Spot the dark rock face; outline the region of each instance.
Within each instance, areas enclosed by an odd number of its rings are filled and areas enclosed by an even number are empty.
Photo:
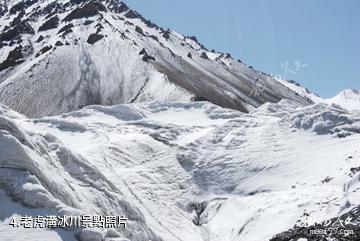
[[[100,11],[106,11],[106,10],[105,6],[100,3],[95,1],[91,1],[83,6],[84,7],[77,8],[70,13],[70,14],[65,17],[63,21],[71,21],[75,19],[78,19],[90,17],[97,15]]]
[[[57,41],[55,44],[55,46],[60,47],[58,46],[63,46],[64,45],[61,41]]]
[[[204,52],[202,52],[200,57],[204,59],[210,60],[209,59],[206,53]]]
[[[131,10],[131,9],[129,10],[128,6],[124,3],[123,2],[121,3],[125,5],[122,9],[124,11],[128,11],[124,16],[129,19],[133,19],[138,18],[142,20],[146,25],[147,26],[151,28],[160,28],[157,25],[149,20],[146,19],[140,14],[135,11]]]
[[[100,31],[104,28],[102,24],[98,23],[95,27],[97,28],[96,33],[102,32]]]
[[[88,38],[87,42],[90,44],[93,44],[102,39],[104,36],[96,33],[92,33],[94,34],[91,34]]]
[[[12,14],[16,14],[15,13],[20,11],[36,3],[39,0],[24,0],[26,1],[21,1],[17,4],[13,6],[10,10],[11,15]]]
[[[196,102],[199,101],[210,101],[206,98],[201,96],[194,96],[192,99],[192,101]]]
[[[25,14],[25,10],[21,10],[18,14],[19,15],[15,18],[13,20],[10,24],[11,27],[16,27],[16,25],[21,24],[21,20],[22,18]]]
[[[126,11],[130,9],[129,8],[124,2],[120,2],[115,0],[111,0],[108,6],[111,11],[117,13],[121,13]]]
[[[24,62],[24,57],[22,53],[22,47],[20,44],[20,46],[15,48],[14,50],[10,51],[8,55],[6,60],[4,62],[0,63],[0,72],[6,69],[20,64]]]
[[[145,35],[142,29],[138,26],[136,26],[135,30],[140,34],[144,36],[145,36]]]
[[[70,0],[70,3],[73,4],[79,4],[87,1],[85,0]]]
[[[139,55],[141,55],[146,54],[146,50],[143,48],[139,53]]]
[[[155,58],[152,56],[145,54],[142,59],[145,63],[146,62],[155,61]]]
[[[132,10],[129,10],[124,16],[127,18],[132,19],[137,18],[141,18],[141,15],[136,12]]]
[[[155,58],[152,56],[148,55],[145,49],[143,48],[139,53],[139,55],[143,55],[142,61],[143,60],[145,62],[155,61]]]
[[[158,28],[158,26],[154,23],[149,20],[143,19],[143,20],[148,27],[153,28]]]
[[[35,41],[38,43],[44,40],[44,38],[41,34],[38,39]]]
[[[300,87],[300,84],[294,80],[287,80],[288,82],[295,85]]]
[[[152,35],[147,36],[149,37],[158,42],[159,42],[159,40],[156,36]]]
[[[41,26],[40,26],[38,30],[39,32],[48,30],[53,29],[58,27],[59,23],[60,20],[59,20],[58,16],[55,16],[49,19]]]
[[[128,25],[133,26],[134,24],[128,21],[125,21],[125,24]]]
[[[69,33],[72,32],[72,28],[75,26],[71,23],[69,24],[68,24],[61,28],[58,32],[58,34],[63,33],[62,35],[64,36]]]
[[[46,11],[46,10],[42,13],[47,14],[45,18],[47,19],[55,15],[56,14],[65,12],[66,7],[65,9],[66,4],[63,4],[65,5],[58,3],[60,2],[53,2],[53,3],[48,5],[47,7],[49,7],[49,10]],[[50,7],[51,6],[53,7]]]
[[[167,41],[170,37],[170,31],[169,30],[165,30],[163,33],[163,36]]]
[[[54,14],[59,13],[63,13],[65,10],[65,5],[58,3],[61,1],[54,1],[49,4],[44,8],[40,8],[32,14],[31,14],[30,18],[34,21],[37,21],[38,18],[45,15],[46,16],[45,19],[47,19],[53,16]]]
[[[74,31],[70,28],[70,29],[65,30],[62,35],[63,38],[68,34]]]
[[[7,46],[7,44],[5,43],[1,43],[0,41],[0,49],[5,46]]]
[[[23,21],[23,22],[15,27],[8,30],[0,34],[0,42],[14,40],[20,38],[20,35],[23,34],[31,34],[33,35],[35,33],[33,29],[30,24],[26,21]]]
[[[207,50],[207,48],[199,42],[196,36],[188,36],[190,37],[186,37],[194,41],[203,49]]]
[[[197,36],[189,36],[188,38],[196,42],[197,44],[198,42],[198,41],[196,37]]]
[[[94,22],[90,20],[86,20],[83,24],[83,25],[87,26],[85,25],[89,25]]]
[[[51,44],[50,46],[46,46],[41,49],[36,55],[35,58],[36,56],[36,58],[52,49],[52,48]]]
[[[4,16],[8,11],[8,7],[6,3],[7,2],[1,2],[0,5],[0,17]]]
[[[190,53],[188,53],[187,56],[188,58],[192,58],[192,54]]]

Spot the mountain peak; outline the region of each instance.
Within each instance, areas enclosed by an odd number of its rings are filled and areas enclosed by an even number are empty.
[[[142,102],[152,100],[163,102],[174,101],[191,101],[191,99],[204,99],[221,106],[246,112],[250,111],[266,102],[277,102],[283,99],[290,99],[305,105],[312,102],[280,83],[274,78],[233,59],[230,54],[213,53],[197,41],[196,37],[186,37],[171,30],[164,30],[131,9],[122,1],[114,0],[65,0],[61,1],[45,0],[11,1],[0,14],[0,56],[5,56],[0,61],[0,101],[21,113],[32,117],[57,114],[78,109],[93,104],[111,105],[121,103]],[[24,102],[18,103],[19,96],[25,96]]]
[[[339,94],[332,98],[325,100],[326,103],[336,104],[339,105],[344,108],[350,110],[360,110],[360,91],[355,89],[348,89],[341,91]]]
[[[340,97],[351,99],[353,98],[360,99],[360,91],[355,89],[349,88],[351,89],[346,89],[340,92],[337,96]]]

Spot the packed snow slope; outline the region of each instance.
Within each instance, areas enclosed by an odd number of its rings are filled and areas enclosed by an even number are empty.
[[[165,104],[158,102],[143,104],[116,105],[111,107],[91,106],[59,116],[30,119],[0,104],[0,187],[6,191],[0,193],[2,207],[0,213],[0,236],[5,241],[23,240],[25,236],[32,240],[69,240],[75,235],[82,241],[96,240],[169,241],[263,241],[291,228],[306,214],[326,220],[348,212],[360,204],[360,115],[334,105],[316,104],[304,107],[291,100],[284,100],[276,104],[268,103],[247,114],[234,110],[222,108],[207,102]],[[129,219],[127,228],[111,230],[88,229],[60,230],[9,228],[9,219],[21,215],[39,215],[53,214],[66,215],[92,214],[113,215],[124,215]]]
[[[208,100],[218,105],[247,112],[266,102],[277,102],[284,98],[309,105],[312,101],[299,95],[270,76],[255,70],[240,61],[234,60],[230,55],[208,50],[196,41],[196,37],[186,37],[173,31],[162,29],[128,8],[125,3],[115,0],[58,0],[13,0],[9,1],[3,0],[0,9],[0,101],[13,109],[30,117],[58,114],[78,109],[93,104],[109,105],[119,103],[130,103],[154,100],[162,102],[187,101],[192,98]]]

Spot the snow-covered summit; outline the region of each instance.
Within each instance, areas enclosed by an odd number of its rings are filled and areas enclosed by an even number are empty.
[[[195,37],[187,37],[173,31],[161,28],[131,9],[122,1],[110,0],[64,0],[60,1],[48,0],[27,0],[23,1],[5,1],[0,14],[0,102],[28,116],[52,115],[78,109],[91,104],[109,105],[119,103],[129,103],[153,100],[164,102],[205,99],[222,106],[247,112],[267,102],[277,102],[283,99],[290,99],[302,104],[309,104],[313,101],[299,95],[270,76],[255,70],[240,61],[234,60],[230,55],[207,50]]]
[[[351,110],[356,110],[360,111],[360,92],[359,90],[351,89],[346,89],[334,97],[329,99],[326,99],[326,102],[332,104],[336,104],[341,106],[346,109]]]
[[[342,91],[337,95],[341,95],[345,97],[346,98],[355,98],[360,99],[360,91],[355,89],[347,89]]]
[[[360,92],[359,90],[351,89],[347,89],[342,91],[334,97],[326,99],[327,98],[323,98],[318,95],[311,92],[306,88],[293,81],[281,80],[283,79],[276,78],[277,82],[278,81],[289,88],[295,92],[299,95],[310,100],[315,103],[320,103],[333,104],[341,106],[341,107],[351,111],[360,111]]]

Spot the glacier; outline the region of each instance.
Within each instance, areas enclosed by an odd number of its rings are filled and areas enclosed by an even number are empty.
[[[89,106],[81,110],[56,116],[29,119],[1,104],[0,111],[0,183],[7,195],[1,194],[2,201],[8,195],[17,202],[4,201],[15,211],[1,210],[0,233],[15,234],[10,240],[23,240],[15,237],[19,233],[31,231],[24,229],[9,230],[9,219],[15,215],[32,212],[53,213],[64,215],[97,214],[105,215],[122,214],[129,219],[126,229],[107,230],[79,229],[66,230],[32,231],[33,241],[45,236],[49,240],[62,240],[60,235],[74,235],[81,240],[130,240],[134,241],[157,240],[193,240],[267,240],[277,234],[293,227],[304,213],[328,219],[347,212],[359,204],[360,172],[350,172],[359,164],[360,116],[337,106],[322,104],[299,106],[290,101],[283,101],[270,107],[266,103],[261,110],[246,114],[235,110],[222,108],[208,102],[180,103],[165,104],[157,102],[111,106]],[[19,213],[14,207],[21,204],[30,209]]]

